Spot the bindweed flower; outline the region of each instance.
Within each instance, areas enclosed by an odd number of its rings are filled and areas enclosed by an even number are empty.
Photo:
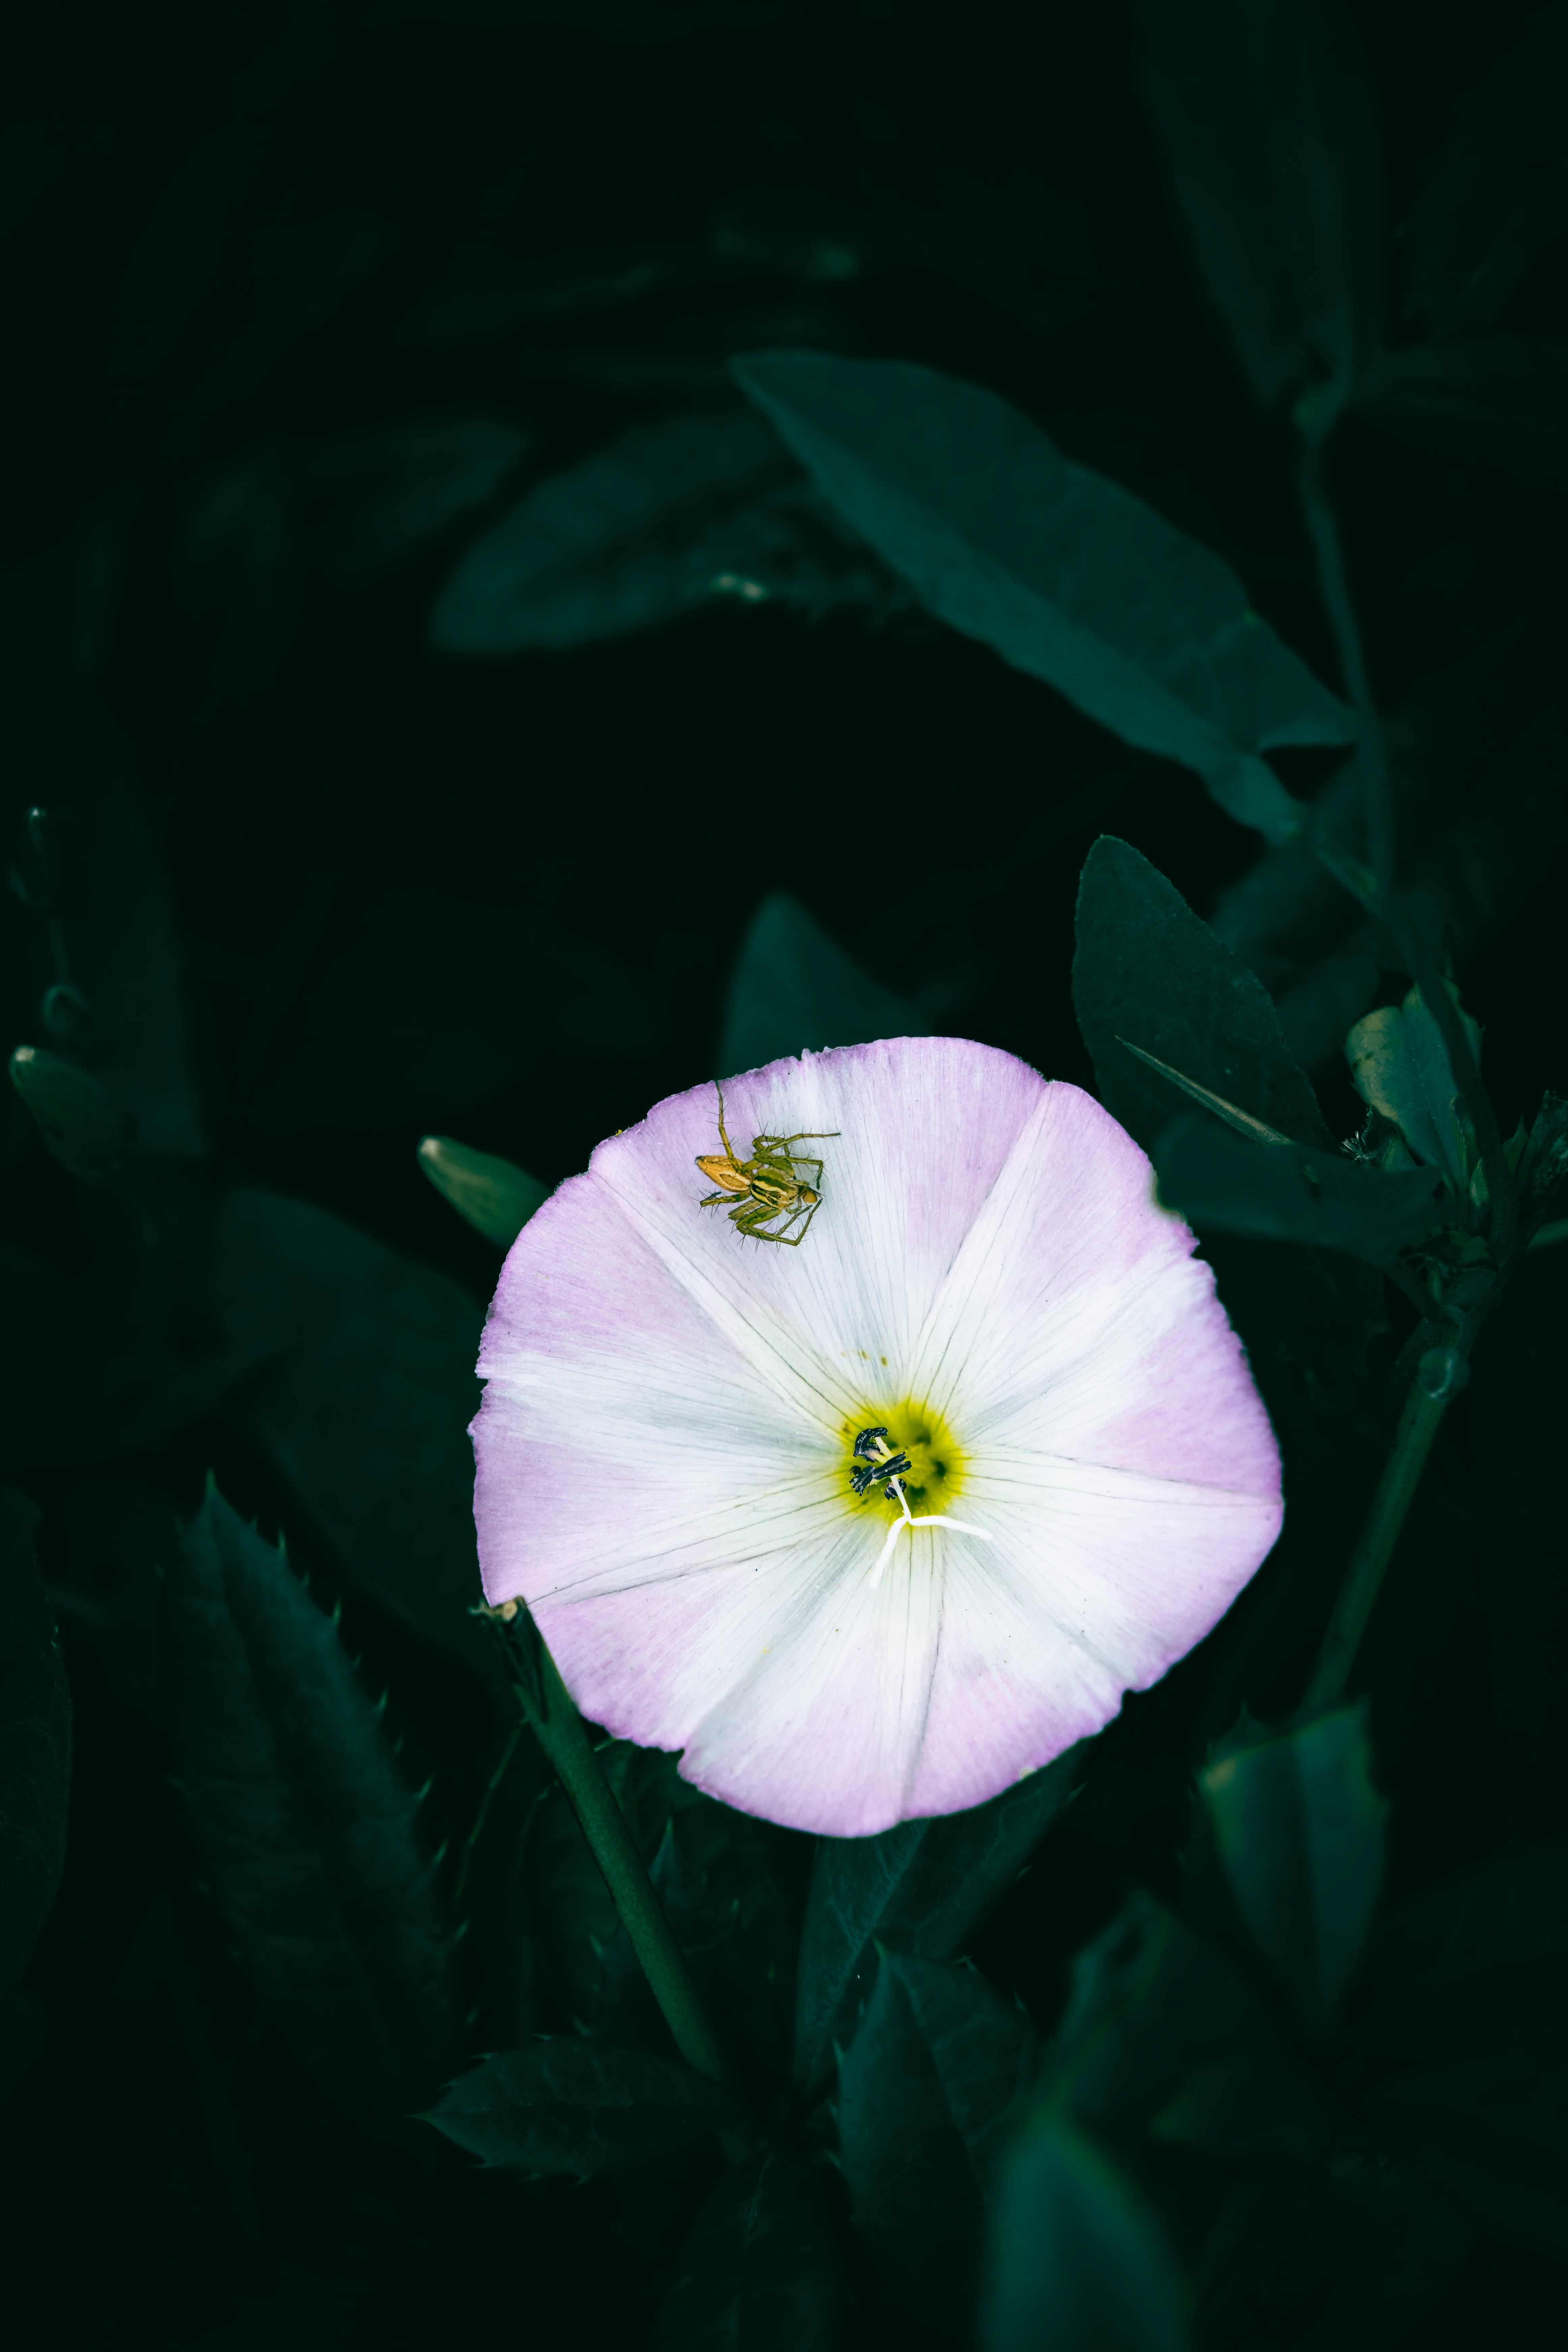
[[[1245,1360],[1185,1224],[1155,1203],[1147,1158],[1093,1098],[979,1044],[921,1037],[782,1060],[725,1085],[726,1124],[740,1154],[754,1134],[823,1133],[822,1202],[799,1248],[740,1238],[720,1213],[700,1210],[696,1155],[716,1149],[713,1087],[674,1096],[609,1141],[534,1214],[507,1257],[481,1348],[484,1402],[475,1423],[479,1549],[489,1601],[526,1601],[583,1714],[638,1744],[681,1750],[684,1777],[732,1805],[791,1826],[847,1837],[977,1804],[1108,1723],[1127,1690],[1149,1687],[1215,1623],[1272,1546],[1281,1521],[1279,1451]]]

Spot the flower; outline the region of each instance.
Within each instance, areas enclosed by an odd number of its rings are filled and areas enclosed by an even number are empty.
[[[717,1149],[713,1087],[672,1096],[599,1149],[526,1224],[506,1260],[481,1346],[485,1401],[474,1424],[479,1550],[489,1601],[526,1601],[579,1708],[615,1735],[682,1753],[683,1776],[731,1805],[788,1825],[845,1837],[978,1804],[1111,1719],[1126,1690],[1147,1688],[1215,1623],[1270,1549],[1281,1522],[1279,1450],[1241,1350],[1185,1224],[1156,1204],[1147,1158],[1096,1101],[998,1051],[958,1039],[899,1039],[780,1061],[725,1085],[726,1126],[741,1157],[753,1136],[822,1132],[822,1202],[798,1247],[739,1237],[721,1209],[700,1210],[697,1156]]]

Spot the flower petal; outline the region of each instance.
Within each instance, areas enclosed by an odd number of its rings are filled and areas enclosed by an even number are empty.
[[[1148,1160],[1092,1099],[986,1047],[929,1038],[895,1041],[775,1064],[726,1087],[728,1132],[742,1153],[757,1135],[824,1129],[822,1205],[800,1250],[741,1239],[721,1213],[700,1212],[695,1155],[716,1145],[716,1096],[696,1088],[605,1145],[526,1225],[505,1265],[480,1356],[487,1399],[475,1425],[479,1544],[489,1598],[527,1600],[581,1708],[615,1733],[684,1751],[684,1775],[730,1802],[790,1824],[847,1836],[980,1801],[1103,1723],[1209,1629],[1268,1550],[1279,1524],[1278,1452],[1243,1357],[1185,1227],[1154,1203]],[[900,1535],[882,1579],[870,1580],[888,1515],[847,1504],[845,1417],[913,1396],[944,1414],[965,1454],[960,1516],[983,1534],[917,1527]]]

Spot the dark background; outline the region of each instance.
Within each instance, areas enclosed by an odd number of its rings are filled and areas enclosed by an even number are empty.
[[[1077,877],[1098,834],[1130,840],[1207,917],[1259,852],[1186,773],[1128,749],[1044,688],[910,610],[695,595],[684,615],[576,649],[488,659],[432,647],[431,604],[469,543],[521,494],[636,426],[729,400],[728,355],[782,343],[915,361],[987,385],[1228,560],[1276,631],[1336,687],[1335,656],[1295,505],[1289,426],[1258,410],[1195,272],[1146,110],[1122,6],[440,5],[49,9],[9,28],[0,178],[7,302],[5,838],[26,867],[25,811],[47,803],[83,880],[80,970],[123,822],[164,879],[204,1133],[203,1199],[252,1184],[311,1202],[484,1301],[499,1261],[425,1181],[414,1146],[433,1127],[556,1183],[657,1099],[715,1072],[736,958],[761,902],[786,892],[922,1025],[1007,1047],[1052,1076],[1094,1085],[1069,993]],[[6,2113],[11,2284],[52,2340],[384,2346],[473,2333],[644,2341],[681,2225],[678,2189],[584,2188],[481,2172],[422,2126],[372,2130],[338,2111],[264,2017],[203,1886],[165,1739],[108,1654],[104,1594],[151,1519],[195,1511],[206,1475],[312,1580],[401,1731],[432,1834],[460,1854],[505,1729],[496,1693],[376,1598],[376,1576],[257,1434],[200,1301],[153,1308],[112,1273],[123,1214],[60,1168],[14,1097],[2,1112],[6,1244],[64,1285],[13,1351],[17,1470],[59,1616],[76,1719],[65,1880],[25,1979],[38,2007]],[[1368,416],[1345,425],[1331,467],[1379,702],[1394,711],[1519,630],[1524,674],[1428,741],[1455,769],[1417,817],[1434,839],[1473,793],[1500,811],[1491,836],[1463,833],[1467,910],[1450,940],[1505,1135],[1567,1077],[1561,974],[1561,769],[1550,646],[1561,646],[1563,469],[1411,440]],[[1363,1660],[1380,1783],[1393,1802],[1389,1895],[1563,1829],[1560,1269],[1543,1254],[1496,1313],[1399,1555]],[[1108,1733],[1086,1792],[974,1948],[1048,2035],[1074,1954],[1137,1885],[1177,1899],[1191,1770],[1243,1702],[1267,1718],[1293,1706],[1392,1428],[1403,1321],[1363,1347],[1344,1274],[1279,1245],[1216,1240],[1210,1252],[1281,1433],[1291,1515],[1288,1538],[1220,1632]],[[1390,222],[1403,221],[1468,95],[1541,12],[1356,8],[1379,99]],[[527,436],[484,498],[377,555],[369,521],[390,435],[479,419]],[[470,2052],[570,2020],[510,1883],[462,1954]],[[330,975],[401,893],[454,901],[483,955],[377,1007],[373,989],[326,1018]],[[1530,2326],[1559,2276],[1546,2254],[1482,2233],[1439,2304],[1391,2342],[1447,2347]],[[51,914],[10,898],[0,975],[9,1044],[39,1043]],[[1291,2344],[1305,2284],[1284,2258],[1217,2342]],[[1561,244],[1523,274],[1502,322],[1519,335],[1564,331]],[[851,2257],[854,2327],[877,2341],[948,2341],[882,2300]],[[536,1024],[494,974],[544,959],[563,977]],[[796,1916],[811,1863],[806,1840],[766,1832],[773,1872]],[[1332,1051],[1313,1070],[1331,1131],[1350,1134],[1361,1109]],[[1517,818],[1488,762],[1522,737],[1535,766]],[[1295,983],[1350,926],[1345,913],[1266,980]],[[189,1412],[149,1402],[175,1359],[199,1375]],[[104,1420],[105,1364],[129,1365],[125,1427]],[[1299,752],[1280,771],[1310,794],[1334,761]],[[1408,982],[1390,963],[1366,1000],[1396,1002]],[[543,1772],[521,1760],[518,1833]]]

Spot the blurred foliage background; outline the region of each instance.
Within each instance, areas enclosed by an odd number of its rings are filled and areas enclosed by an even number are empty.
[[[742,395],[737,354],[803,348],[909,362],[985,386],[1213,551],[1310,669],[1341,686],[1279,404],[1256,398],[1177,198],[1131,10],[976,1],[258,0],[222,10],[60,6],[11,24],[0,178],[10,360],[0,739],[12,879],[0,953],[7,1044],[34,1049],[30,1091],[0,1097],[5,1468],[23,1720],[7,1884],[26,1882],[5,2018],[14,2291],[62,2341],[137,2332],[168,2344],[347,2346],[551,2330],[591,2344],[964,2340],[974,2252],[924,2288],[868,2118],[941,1996],[922,1976],[970,1953],[1016,2026],[991,2021],[1020,2080],[1058,2035],[1075,1954],[1207,1901],[1192,1787],[1243,1705],[1265,1722],[1294,1707],[1387,1445],[1411,1317],[1347,1259],[1204,1234],[1284,1448],[1289,1519],[1256,1585],[1211,1639],[1098,1743],[1026,1876],[880,1978],[837,2095],[844,2158],[810,2083],[789,2092],[790,1984],[816,1858],[809,1840],[731,1817],[721,1832],[657,1759],[611,1756],[679,1934],[722,1948],[712,1994],[835,2247],[817,2305],[720,2324],[686,2303],[711,2117],[679,2156],[575,2181],[481,2169],[411,2116],[478,2055],[579,2022],[652,2055],[667,2045],[560,1793],[531,1744],[474,1600],[466,1426],[481,1312],[499,1266],[420,1169],[419,1140],[439,1133],[502,1157],[546,1188],[665,1094],[802,1045],[934,1030],[1098,1084],[1073,1011],[1074,915],[1080,869],[1100,835],[1133,845],[1268,990],[1331,1136],[1361,1127],[1342,1041],[1410,976],[1379,929],[1300,848],[1262,846],[1192,776],[943,626],[829,504]],[[1568,11],[1353,8],[1380,152],[1388,262],[1373,255],[1384,351],[1332,448],[1331,477],[1400,782],[1405,868],[1479,1024],[1505,1134],[1565,1084],[1563,895]],[[1549,1982],[1564,1917],[1562,1454],[1567,1250],[1538,1252],[1487,1328],[1468,1395],[1452,1411],[1363,1653],[1357,1685],[1388,1811],[1385,1906],[1458,1885],[1453,1874],[1532,1862],[1532,1958],[1485,1953],[1432,2011],[1472,2070],[1433,2094],[1467,2151],[1418,2197],[1371,2128],[1317,2124],[1122,2156],[1185,2265],[1196,2340],[1446,2346],[1531,2327],[1558,2291],[1561,2027],[1504,2061],[1487,2039],[1533,1967]],[[1322,2020],[1297,2027],[1326,2083],[1352,2107],[1394,2045],[1387,2022],[1327,2055]],[[1398,1954],[1448,1935],[1448,1912],[1357,1983],[1367,2016],[1420,2006]],[[1272,756],[1304,799],[1332,795],[1343,750]],[[49,1759],[72,1732],[68,1838],[50,1828]],[[1323,2199],[1392,2179],[1387,2200],[1322,2230]],[[1476,2178],[1502,2144],[1520,2175],[1503,2203]],[[37,1645],[58,1615],[68,1698]]]

